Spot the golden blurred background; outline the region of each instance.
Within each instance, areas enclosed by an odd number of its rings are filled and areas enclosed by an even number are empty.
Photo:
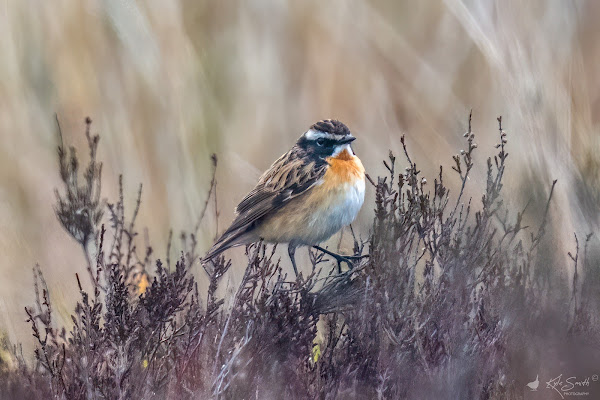
[[[542,205],[553,178],[559,180],[551,217],[555,230],[552,242],[568,272],[566,251],[573,248],[573,234],[594,231],[598,223],[600,90],[600,2],[553,0],[414,1],[372,0],[295,1],[101,0],[4,0],[0,2],[0,298],[0,325],[12,342],[32,343],[22,307],[32,304],[32,266],[39,262],[48,282],[54,306],[66,324],[77,294],[74,273],[84,271],[85,260],[76,243],[62,230],[53,212],[54,189],[60,185],[56,155],[58,141],[55,113],[60,121],[65,143],[76,147],[85,160],[84,117],[93,118],[92,132],[101,134],[99,157],[104,163],[103,192],[110,202],[116,200],[119,173],[124,173],[126,203],[132,211],[139,182],[145,186],[138,225],[154,246],[156,257],[164,257],[168,234],[191,230],[201,211],[211,179],[211,152],[218,154],[219,223],[210,209],[202,227],[200,246],[203,252],[231,219],[234,206],[254,184],[259,175],[314,122],[327,117],[343,120],[358,138],[354,147],[372,177],[385,172],[381,162],[390,149],[400,155],[400,134],[405,134],[414,159],[427,176],[434,178],[440,163],[450,172],[451,156],[461,150],[469,109],[473,109],[473,126],[479,147],[476,161],[483,167],[498,140],[496,116],[501,115],[509,138],[508,199],[521,208],[531,197]],[[470,195],[478,202],[485,187],[485,168],[477,168],[469,184]],[[366,238],[372,217],[372,189],[355,227]],[[447,180],[456,184],[459,180],[449,173]],[[175,240],[173,253],[182,249]]]

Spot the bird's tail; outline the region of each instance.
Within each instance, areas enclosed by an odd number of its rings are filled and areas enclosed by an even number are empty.
[[[208,262],[228,249],[237,246],[249,243],[253,241],[248,233],[244,231],[238,231],[236,232],[227,232],[221,236],[202,259],[201,262],[204,263]]]

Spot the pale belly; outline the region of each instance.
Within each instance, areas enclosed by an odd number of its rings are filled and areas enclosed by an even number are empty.
[[[289,242],[299,245],[314,245],[326,240],[341,229],[354,221],[364,201],[365,184],[364,177],[338,185],[334,189],[323,184],[313,187],[310,192],[293,200],[275,215],[264,220],[257,228],[257,233],[265,240],[269,242]]]

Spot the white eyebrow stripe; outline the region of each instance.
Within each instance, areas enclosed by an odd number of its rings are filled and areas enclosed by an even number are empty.
[[[309,129],[304,135],[307,140],[316,140],[321,138],[328,139],[336,141],[342,140],[345,136],[344,135],[340,135],[324,132],[318,131],[313,129]]]
[[[305,133],[306,140],[315,140],[321,138],[326,138],[327,136],[327,134],[322,132],[311,129]]]

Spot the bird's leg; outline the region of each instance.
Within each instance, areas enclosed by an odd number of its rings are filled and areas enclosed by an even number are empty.
[[[341,263],[346,262],[349,268],[352,269],[354,265],[351,260],[360,260],[361,258],[368,257],[368,255],[358,256],[351,256],[341,255],[328,250],[316,245],[312,247],[318,250],[335,258],[338,264],[338,270],[341,274]]]
[[[295,254],[296,246],[290,243],[288,245],[288,254],[290,258],[296,276],[298,276],[297,266],[296,263],[295,258]]]

